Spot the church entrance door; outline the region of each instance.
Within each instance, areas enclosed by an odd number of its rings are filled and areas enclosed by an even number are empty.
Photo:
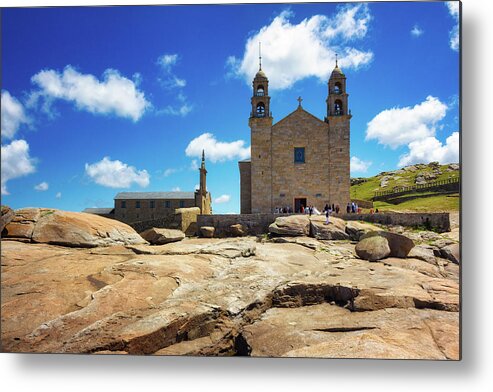
[[[296,213],[300,213],[301,211],[301,207],[302,205],[305,209],[307,203],[306,200],[306,198],[295,198],[294,201],[294,209]]]

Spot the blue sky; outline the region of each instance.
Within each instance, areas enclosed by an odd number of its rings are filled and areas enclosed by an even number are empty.
[[[367,176],[413,163],[437,160],[443,163],[457,162],[459,158],[459,90],[458,9],[441,2],[417,3],[223,5],[130,7],[2,8],[2,203],[13,207],[40,206],[79,211],[87,207],[112,206],[115,193],[123,191],[193,190],[199,181],[197,165],[202,147],[206,150],[209,189],[212,194],[214,212],[239,212],[239,174],[237,161],[249,156],[250,136],[248,125],[252,79],[258,68],[258,42],[262,41],[263,68],[270,81],[271,109],[276,122],[298,107],[296,98],[301,95],[305,109],[323,120],[326,109],[327,79],[334,66],[335,53],[339,53],[339,64],[348,78],[349,106],[352,112],[351,129],[352,176]]]

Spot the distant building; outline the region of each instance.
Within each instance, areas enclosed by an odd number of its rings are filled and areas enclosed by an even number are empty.
[[[279,207],[289,207],[295,212],[299,212],[302,206],[313,205],[321,211],[326,204],[339,205],[343,211],[350,200],[350,124],[351,114],[348,108],[348,95],[346,89],[346,77],[337,64],[337,60],[328,82],[327,115],[323,121],[303,109],[300,96],[298,108],[287,116],[274,124],[270,106],[270,98],[268,88],[269,81],[261,66],[253,81],[253,92],[249,125],[251,129],[251,160],[239,161],[241,213],[272,213]]]
[[[210,192],[207,191],[206,180],[205,156],[203,151],[201,167],[199,168],[200,174],[200,181],[199,188],[193,192],[180,192],[121,192],[116,195],[114,199],[114,208],[87,208],[83,212],[109,217],[127,223],[132,223],[142,221],[154,220],[166,217],[175,213],[175,209],[182,208],[196,207],[200,208],[202,214],[210,214],[212,213]]]

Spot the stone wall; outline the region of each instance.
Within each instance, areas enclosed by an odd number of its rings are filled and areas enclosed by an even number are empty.
[[[177,229],[183,231],[188,236],[195,236],[197,232],[197,218],[200,214],[200,208],[196,207],[192,207],[188,208],[179,208],[173,213],[157,219],[152,219],[129,223],[129,225],[135,229],[139,233],[151,228],[164,228]],[[211,215],[203,215],[207,217]]]
[[[251,203],[252,199],[251,188],[251,161],[238,161],[240,173],[240,198],[241,214],[251,214]]]
[[[230,226],[234,224],[242,224],[248,235],[260,235],[268,232],[269,225],[275,221],[276,217],[280,216],[284,216],[287,214],[260,213],[256,214],[236,214],[214,215],[198,215],[197,222],[198,229],[204,226],[211,226],[215,228],[215,236],[220,237],[228,236]]]
[[[175,209],[182,208],[195,207],[195,199],[184,199],[154,200],[154,208],[151,208],[151,200],[142,199],[140,200],[119,200],[115,200],[115,219],[128,224],[133,223],[138,223],[143,221],[160,220],[168,220],[169,216],[173,216]],[[170,206],[166,208],[166,201],[169,201]],[[122,208],[122,201],[125,201],[125,208]],[[137,201],[140,201],[140,207],[137,209]]]
[[[450,231],[450,222],[449,213],[400,213],[384,212],[386,213],[362,214],[340,214],[336,216],[345,220],[359,220],[368,222],[389,225],[398,225],[410,227],[420,227],[432,229],[441,232]]]
[[[377,214],[345,214],[333,215],[344,220],[357,220],[388,225],[399,225],[411,227],[432,229],[441,232],[450,231],[450,222],[448,213],[379,213]],[[204,226],[211,226],[215,228],[215,236],[220,237],[227,236],[231,225],[236,224],[242,224],[248,235],[257,235],[267,233],[269,225],[274,222],[277,217],[282,216],[287,216],[287,214],[261,213],[259,214],[238,214],[216,215],[199,215],[197,218],[197,225],[198,229]]]

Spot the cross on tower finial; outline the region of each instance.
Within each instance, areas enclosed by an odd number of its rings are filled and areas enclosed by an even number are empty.
[[[203,148],[202,153],[202,161],[205,161],[205,151]]]
[[[261,58],[262,60],[261,53],[261,42],[259,42],[259,70],[263,69],[261,67]]]
[[[337,53],[335,54],[336,58],[336,67],[338,67],[338,54]]]
[[[299,104],[299,107],[301,107],[301,103],[303,99],[302,99],[300,95],[297,100]]]

